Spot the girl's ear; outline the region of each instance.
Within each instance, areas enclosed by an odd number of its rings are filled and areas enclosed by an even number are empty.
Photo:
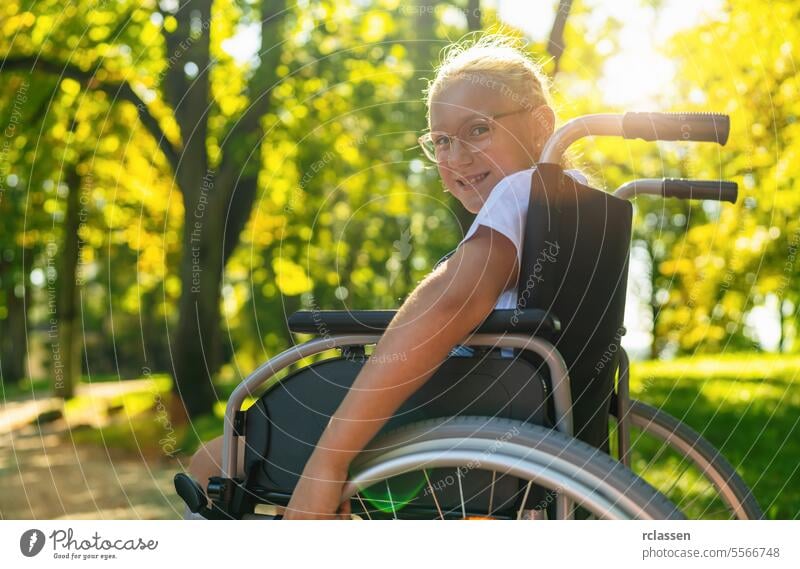
[[[535,130],[540,133],[540,137],[546,140],[554,133],[555,117],[554,111],[547,103],[533,109],[532,114]]]

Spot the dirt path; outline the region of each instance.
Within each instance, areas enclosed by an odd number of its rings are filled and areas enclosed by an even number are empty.
[[[62,401],[55,397],[38,395],[34,396],[26,395],[22,397],[5,399],[0,402],[0,436],[26,425],[42,413],[63,408]],[[97,401],[131,392],[143,391],[151,388],[152,384],[151,380],[127,380],[123,382],[105,382],[85,384],[79,384],[76,389],[76,396],[87,396]]]
[[[111,449],[84,445],[72,445],[69,433],[55,425],[47,425],[40,430],[31,426],[0,437],[0,519],[180,519],[184,508],[181,501],[175,494],[171,478],[182,468],[177,460],[164,459],[146,462]]]
[[[188,459],[179,460],[162,455],[146,458],[124,451],[99,445],[75,444],[64,420],[60,419],[38,426],[31,420],[51,407],[46,399],[35,401],[9,401],[0,408],[0,507],[0,519],[181,519],[183,512],[183,503],[175,493],[172,480],[175,473],[185,469]],[[132,382],[128,384],[96,385],[91,387],[93,395],[104,396],[103,390],[142,389]]]

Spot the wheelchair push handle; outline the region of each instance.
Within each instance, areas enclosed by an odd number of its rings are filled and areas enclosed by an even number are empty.
[[[732,203],[736,203],[738,196],[738,183],[728,181],[706,180],[693,180],[673,178],[664,178],[662,186],[662,195],[665,197],[673,197],[685,199],[693,199],[726,201]]]
[[[571,144],[587,136],[611,136],[632,139],[640,138],[647,140],[715,142],[723,146],[727,141],[730,127],[729,115],[714,113],[671,113],[649,112],[629,112],[624,114],[603,113],[580,116],[565,123],[549,138],[542,151],[539,162],[545,164],[560,164],[564,153]]]
[[[666,198],[693,199],[723,201],[736,203],[738,196],[738,184],[734,182],[717,180],[698,180],[674,178],[662,178],[660,179],[638,179],[622,185],[614,192],[614,196],[623,199],[629,199],[642,195],[653,195]]]
[[[714,142],[724,146],[728,139],[730,127],[730,120],[728,115],[716,113],[702,113],[698,112],[682,113],[642,112],[626,112],[622,120],[622,128],[624,139],[635,139],[640,138],[645,140]]]

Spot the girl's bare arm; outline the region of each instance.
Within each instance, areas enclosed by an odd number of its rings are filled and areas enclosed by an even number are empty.
[[[313,461],[346,470],[352,461],[401,405],[409,397],[433,374],[455,345],[462,342],[491,312],[499,296],[517,277],[518,268],[515,247],[507,237],[485,226],[479,226],[474,236],[463,244],[456,253],[420,283],[402,306],[377,344],[374,353],[362,369],[348,393],[332,417],[312,457]]]

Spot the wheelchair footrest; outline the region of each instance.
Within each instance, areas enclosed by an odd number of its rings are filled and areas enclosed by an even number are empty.
[[[183,499],[190,511],[195,514],[199,513],[203,508],[207,507],[207,499],[205,494],[199,484],[189,476],[183,473],[177,473],[174,478],[174,484],[177,494]]]

